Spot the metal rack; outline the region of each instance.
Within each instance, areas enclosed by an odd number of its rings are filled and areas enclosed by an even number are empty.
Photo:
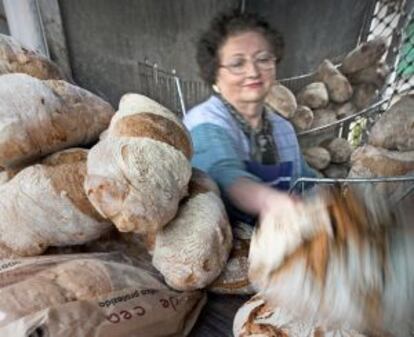
[[[174,68],[170,71],[161,69],[157,63],[153,63],[146,59],[144,62],[137,61],[137,66],[138,78],[136,91],[141,93],[157,101],[161,104],[165,106],[178,115],[183,116],[186,114],[186,102],[183,94],[182,81]]]
[[[305,192],[305,184],[322,185],[326,185],[345,186],[357,184],[366,184],[391,183],[406,183],[400,191],[389,196],[388,195],[388,200],[391,206],[391,207],[397,204],[406,197],[414,192],[414,173],[413,175],[395,176],[387,176],[368,178],[337,178],[333,179],[329,178],[309,178],[303,177],[298,179],[292,183],[288,193],[293,193],[299,188],[299,193],[304,194]]]
[[[392,71],[384,90],[380,93],[378,100],[383,102],[382,109],[377,109],[377,114],[370,114],[371,125],[379,114],[386,109],[391,101],[392,96],[414,88],[414,75],[408,76],[397,69],[405,59],[408,67],[414,66],[414,54],[410,54],[412,48],[414,52],[414,36],[407,35],[407,27],[414,24],[413,14],[414,0],[378,0],[374,3],[373,13],[367,19],[360,31],[359,44],[379,36],[387,37],[390,46],[385,58]],[[191,107],[202,101],[211,94],[211,88],[201,81],[183,79],[174,69],[166,70],[156,63],[146,60],[138,63],[139,77],[136,90],[157,100],[173,111],[183,115],[188,107]],[[279,82],[295,92],[313,81],[314,73],[288,78],[280,79]],[[373,106],[354,115],[345,121],[352,121],[379,106],[374,102]],[[307,130],[307,134],[321,130]],[[242,12],[244,7],[244,0],[240,4]],[[401,46],[407,46],[407,42],[410,48],[401,48]],[[342,119],[338,124],[345,123]]]

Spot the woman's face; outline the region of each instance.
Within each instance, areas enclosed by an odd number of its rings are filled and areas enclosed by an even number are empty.
[[[267,41],[261,33],[251,31],[230,36],[219,50],[219,67],[216,82],[221,94],[232,104],[236,106],[240,104],[253,103],[262,103],[274,82],[276,73],[275,60],[270,47]]]

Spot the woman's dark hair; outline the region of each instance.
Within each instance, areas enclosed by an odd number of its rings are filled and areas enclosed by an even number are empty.
[[[282,57],[284,48],[284,42],[280,33],[276,30],[270,27],[269,23],[259,16],[251,13],[242,13],[233,10],[233,11],[221,13],[211,21],[209,28],[201,35],[197,45],[196,57],[202,79],[208,84],[211,85],[215,83],[217,73],[219,65],[219,60],[218,51],[229,37],[240,33],[253,31],[263,34],[264,38],[268,41],[276,58],[276,62],[280,61]]]

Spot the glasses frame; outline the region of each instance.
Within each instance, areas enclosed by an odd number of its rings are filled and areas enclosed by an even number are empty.
[[[274,55],[270,58],[272,61],[272,66],[268,68],[262,68],[262,66],[259,66],[257,62],[258,62],[258,59],[244,59],[245,64],[244,67],[249,63],[247,62],[251,62],[255,68],[261,71],[268,71],[276,68],[277,59]],[[236,75],[244,75],[248,69],[244,69],[240,72],[236,71],[234,71],[234,66],[226,64],[219,64],[219,68],[224,68],[228,70],[231,74]]]

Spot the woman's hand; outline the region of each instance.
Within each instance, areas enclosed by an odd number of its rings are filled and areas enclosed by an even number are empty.
[[[332,237],[332,229],[326,201],[322,194],[315,195],[304,200],[295,198],[289,195],[275,191],[275,194],[268,196],[268,199],[260,214],[259,221],[252,238],[249,255],[249,260],[257,279],[257,273],[263,273],[263,275],[276,269],[283,264],[286,258],[296,251],[305,242],[322,233],[326,233]],[[262,270],[264,265],[266,265],[267,270]],[[262,261],[266,261],[263,265]]]
[[[275,212],[280,207],[287,207],[290,209],[294,202],[292,198],[287,193],[281,192],[261,182],[246,178],[239,178],[226,192],[231,202],[240,210],[248,214],[255,216],[260,216],[272,210]]]
[[[280,238],[286,242],[282,246],[286,244],[290,252],[305,240],[311,238],[322,230],[331,233],[330,220],[327,211],[326,203],[322,193],[316,193],[315,196],[305,202],[299,198],[277,190],[263,183],[244,178],[240,178],[227,191],[228,196],[235,206],[242,211],[259,218],[259,228],[264,226],[273,228],[274,233]]]

